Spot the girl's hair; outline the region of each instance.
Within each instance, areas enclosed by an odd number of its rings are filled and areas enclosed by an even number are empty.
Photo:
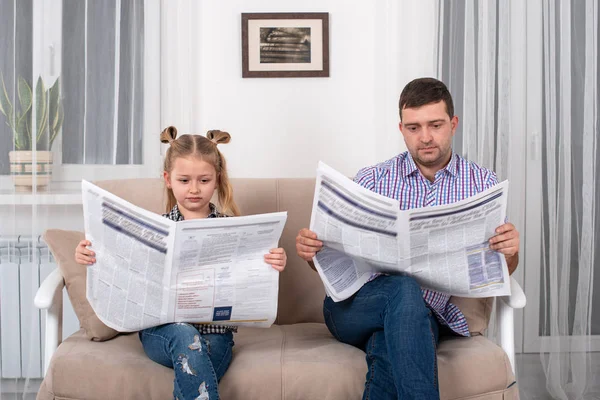
[[[171,173],[176,159],[182,157],[195,157],[212,165],[216,171],[218,198],[220,212],[229,215],[237,216],[241,214],[233,198],[233,190],[228,177],[225,159],[217,147],[218,144],[224,144],[229,143],[231,137],[229,133],[218,130],[212,130],[208,131],[206,136],[185,134],[177,138],[177,130],[173,125],[163,130],[160,136],[161,143],[170,143],[170,146],[166,153],[164,161],[164,171]],[[166,188],[168,201],[166,212],[169,212],[177,203],[174,195],[172,189]]]

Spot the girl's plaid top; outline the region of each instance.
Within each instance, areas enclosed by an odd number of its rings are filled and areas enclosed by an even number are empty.
[[[497,184],[498,180],[494,172],[467,160],[454,153],[447,166],[436,173],[433,183],[424,177],[418,169],[409,152],[404,152],[395,157],[374,166],[363,168],[357,174],[354,181],[364,187],[379,194],[399,200],[401,210],[454,203],[476,194]],[[462,312],[456,306],[449,302],[451,296],[431,290],[422,289],[424,300],[437,317],[441,324],[447,326],[459,335],[470,336],[466,319]],[[370,277],[374,279],[377,275]]]
[[[208,334],[223,334],[229,331],[233,332],[237,332],[237,327],[233,326],[224,325],[206,324],[191,324],[198,329],[199,333],[203,335]],[[169,213],[163,214],[163,216],[171,220],[176,222],[185,220],[183,216],[179,210],[176,204]],[[211,203],[209,204],[210,212],[207,218],[216,218],[227,217],[229,216],[218,212],[217,207]]]

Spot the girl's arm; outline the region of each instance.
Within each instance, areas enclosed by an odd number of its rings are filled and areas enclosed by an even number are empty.
[[[96,263],[95,254],[92,250],[87,248],[87,246],[91,246],[91,242],[87,240],[81,240],[75,250],[75,259],[77,263],[85,265],[90,265]]]
[[[286,265],[287,258],[285,250],[282,248],[275,248],[270,250],[270,252],[264,256],[265,262],[271,265],[275,269],[280,272],[282,272]]]

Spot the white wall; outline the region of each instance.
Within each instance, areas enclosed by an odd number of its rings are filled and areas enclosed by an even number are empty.
[[[347,175],[353,175],[360,168],[386,159],[405,149],[398,127],[397,102],[402,87],[410,80],[422,76],[435,76],[434,46],[437,33],[437,20],[434,1],[372,1],[312,0],[279,2],[272,0],[201,1],[181,0],[177,2],[163,0],[162,11],[162,126],[175,125],[183,132],[202,133],[210,129],[228,130],[232,136],[232,142],[221,147],[228,160],[231,175],[235,177],[313,177],[318,160],[322,160]],[[330,20],[330,78],[241,78],[241,16],[242,12],[328,12]]]

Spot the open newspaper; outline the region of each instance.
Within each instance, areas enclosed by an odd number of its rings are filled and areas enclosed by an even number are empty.
[[[278,244],[287,216],[286,212],[240,217],[198,219],[176,222],[136,206],[84,180],[82,188],[86,238],[91,242],[96,255],[96,263],[88,268],[87,281],[87,298],[100,320],[114,329],[125,333],[172,322],[210,323],[267,327],[274,322],[277,312],[278,286],[278,272],[264,262],[264,255]]]
[[[317,253],[313,260],[327,292],[334,301],[341,301],[356,293],[375,273],[406,274],[413,276],[423,287],[453,295],[465,297],[484,297],[510,295],[510,282],[505,256],[489,248],[488,240],[495,235],[495,229],[505,222],[508,190],[508,180],[474,196],[452,204],[407,210],[400,210],[398,201],[375,193],[362,187],[320,161],[318,168],[310,228],[324,244],[323,249]]]

